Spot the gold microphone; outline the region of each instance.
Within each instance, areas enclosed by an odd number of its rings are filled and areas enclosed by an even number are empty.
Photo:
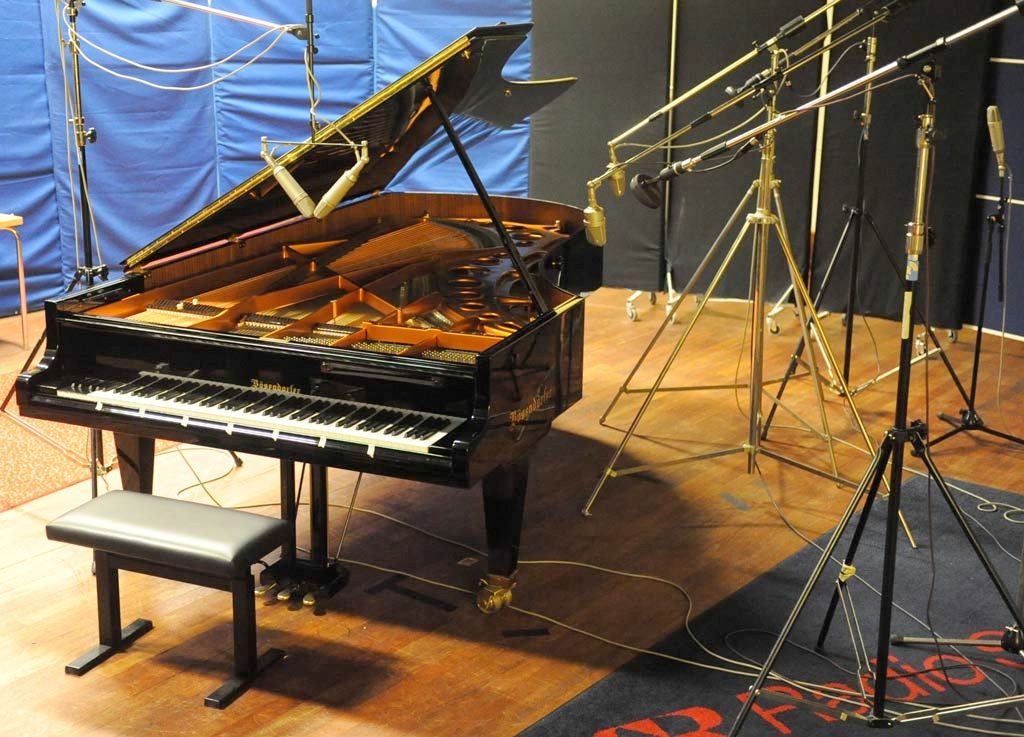
[[[596,246],[604,246],[607,241],[606,221],[604,209],[598,204],[596,196],[596,187],[588,183],[588,205],[584,210],[584,221],[586,236],[589,242]]]
[[[607,166],[607,171],[609,171],[613,194],[618,197],[623,196],[626,190],[626,173],[625,168],[621,166],[617,159],[614,146],[609,146],[609,162]]]
[[[1007,166],[1005,154],[1005,143],[1003,126],[999,110],[997,106],[993,105],[987,108],[987,123],[989,131],[992,148],[997,163],[998,175],[1001,177],[1005,177],[1007,173]]]

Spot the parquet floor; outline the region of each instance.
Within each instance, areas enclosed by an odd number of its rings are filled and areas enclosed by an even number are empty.
[[[228,674],[230,659],[229,603],[224,594],[128,573],[121,577],[124,621],[145,615],[157,627],[127,651],[81,679],[63,675],[63,664],[95,644],[95,604],[88,551],[46,541],[43,524],[89,496],[84,482],[0,514],[0,735],[92,737],[102,735],[309,735],[394,737],[515,734],[630,658],[627,652],[511,609],[482,616],[468,594],[423,583],[412,575],[471,590],[482,569],[478,554],[366,512],[356,512],[341,556],[386,569],[352,565],[351,584],[318,612],[273,601],[257,604],[261,646],[282,647],[289,656],[224,713],[203,708],[200,701]],[[743,452],[608,480],[587,519],[579,513],[622,435],[597,422],[665,314],[660,306],[641,305],[639,322],[626,319],[623,291],[604,289],[588,298],[584,398],[560,418],[533,458],[522,559],[580,562],[671,579],[688,590],[698,614],[802,545],[778,517],[769,494],[792,523],[812,535],[830,528],[849,499],[849,490],[761,453],[757,473],[749,474]],[[681,626],[686,604],[668,587],[568,566],[523,563],[514,605],[641,648]],[[659,393],[639,430],[655,439],[630,441],[617,467],[679,459],[684,451],[737,448],[748,438],[745,389]],[[251,455],[237,471],[223,452],[186,448],[159,456],[156,493],[233,505],[265,504],[264,513],[275,514],[277,464]],[[360,489],[358,507],[388,514],[472,547],[484,544],[479,493],[368,476]],[[668,383],[704,385],[746,380],[749,326],[743,302],[713,302],[681,353]],[[976,435],[963,434],[934,448],[934,458],[947,477],[1024,492],[1024,449]],[[998,339],[985,338],[978,409],[992,427],[1024,436],[1024,344],[1007,341],[997,406]],[[898,325],[875,319],[854,325],[853,384],[859,384],[897,363]],[[963,404],[940,361],[931,358],[914,366],[910,415],[933,420],[937,411],[957,412]],[[765,448],[826,467],[825,446],[781,412]],[[892,421],[895,378],[885,378],[856,395],[856,404],[871,439],[877,443]],[[800,331],[789,312],[780,316],[781,333],[765,338],[765,377],[780,377]],[[850,410],[834,392],[824,393],[832,436],[853,446],[863,445]],[[17,317],[0,320],[0,369],[16,370],[23,361]],[[818,415],[809,377],[792,381],[785,402],[812,425]],[[946,354],[967,381],[975,333],[966,329],[954,343],[941,331]],[[841,475],[857,479],[869,460],[862,450],[840,443],[836,455]],[[635,385],[649,383],[683,324],[668,327],[669,344],[651,353]],[[338,469],[330,473],[331,502],[345,506],[356,477]],[[619,427],[629,424],[642,397],[631,394],[608,418]],[[824,318],[828,337],[838,347],[842,330],[838,316]],[[337,543],[345,519],[342,508],[332,518],[332,545]],[[117,487],[116,472],[104,482]]]

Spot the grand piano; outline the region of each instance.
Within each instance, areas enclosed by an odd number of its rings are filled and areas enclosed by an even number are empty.
[[[298,555],[294,535],[263,579],[312,603],[341,589],[348,572],[328,556],[327,466],[466,488],[482,483],[488,556],[476,603],[485,612],[509,602],[516,572],[530,453],[556,417],[582,396],[583,292],[599,285],[599,260],[584,237],[581,213],[573,207],[528,199],[488,196],[452,123],[451,115],[465,115],[507,127],[563,92],[572,79],[508,83],[500,72],[529,29],[528,24],[476,28],[278,159],[268,152],[267,167],[126,259],[122,278],[46,303],[46,348],[38,365],[18,376],[16,394],[21,415],[113,431],[123,487],[151,493],[155,437],[281,458],[281,516],[296,520],[295,462],[310,464],[310,553]],[[477,194],[384,192],[386,185],[424,143],[443,132],[465,167]],[[335,208],[328,200],[343,171],[348,192]]]

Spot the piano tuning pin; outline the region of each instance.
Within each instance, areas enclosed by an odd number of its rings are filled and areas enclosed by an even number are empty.
[[[315,606],[317,599],[315,592],[310,591],[305,594],[302,599],[302,604],[305,606]]]

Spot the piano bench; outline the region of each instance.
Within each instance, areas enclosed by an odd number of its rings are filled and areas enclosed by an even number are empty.
[[[234,675],[204,700],[207,707],[224,708],[245,691],[258,674],[285,654],[279,649],[270,649],[261,656],[257,656],[254,580],[250,566],[286,542],[289,532],[286,522],[252,513],[130,491],[113,491],[96,497],[45,526],[48,539],[92,548],[94,553],[99,621],[99,645],[65,667],[66,674],[82,675],[152,629],[152,622],[141,618],[121,629],[118,570],[126,570],[231,592],[233,605]]]

